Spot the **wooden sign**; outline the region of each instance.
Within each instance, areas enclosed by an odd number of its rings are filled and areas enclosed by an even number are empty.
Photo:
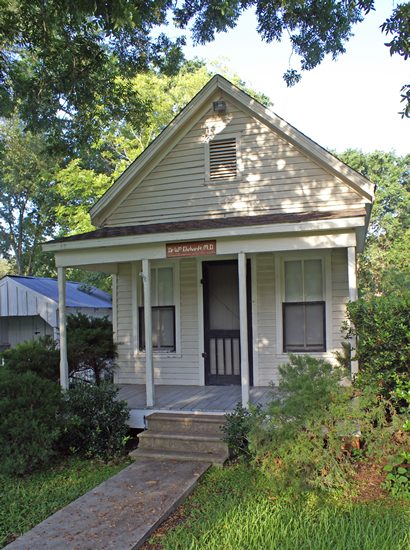
[[[169,259],[169,257],[188,257],[197,256],[216,255],[216,240],[209,240],[206,241],[175,243],[166,244],[166,255]]]

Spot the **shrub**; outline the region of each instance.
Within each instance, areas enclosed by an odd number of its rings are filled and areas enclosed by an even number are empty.
[[[95,382],[98,386],[105,379],[112,379],[112,372],[116,355],[116,347],[113,341],[112,324],[107,317],[101,318],[92,318],[82,314],[67,316],[67,323],[68,360],[70,373],[73,374],[91,370],[93,373]]]
[[[6,350],[2,355],[6,367],[11,371],[17,373],[21,373],[29,371],[33,372],[42,378],[46,378],[55,381],[59,380],[59,352],[53,339],[49,335],[36,340],[27,341],[19,344],[13,348]]]
[[[291,356],[289,364],[283,365],[279,368],[281,376],[279,391],[280,398],[274,399],[267,407],[265,413],[253,423],[249,436],[250,449],[259,461],[271,470],[281,488],[333,490],[347,488],[354,471],[353,462],[362,455],[375,457],[387,451],[388,447],[393,445],[391,437],[400,426],[400,422],[390,402],[379,398],[372,387],[365,388],[360,395],[355,395],[354,389],[340,385],[344,373],[322,360],[307,356]]]
[[[59,436],[59,429],[57,419],[57,414],[60,402],[60,388],[56,383],[42,378],[31,372],[18,373],[2,368],[0,374],[0,472],[8,475],[13,474],[24,474],[47,464],[55,454],[54,445]]]
[[[386,480],[384,484],[385,488],[390,492],[393,497],[409,499],[410,501],[410,452],[404,451],[399,454],[390,458],[388,464],[384,467],[384,471],[387,472]]]
[[[225,414],[226,421],[221,429],[224,434],[223,440],[227,443],[230,451],[231,458],[235,458],[248,459],[250,455],[248,447],[248,436],[250,429],[251,423],[250,421],[252,416],[250,411],[242,407],[239,402],[232,413]]]
[[[400,296],[394,295],[377,296],[369,299],[361,299],[348,305],[348,316],[353,323],[353,327],[348,336],[354,335],[358,337],[357,357],[360,367],[360,375],[358,379],[359,384],[364,385],[370,380],[378,380],[382,392],[387,398],[396,385],[395,380],[395,374],[410,376],[410,292],[403,292]]]
[[[127,422],[129,415],[127,403],[116,399],[118,390],[108,383],[95,386],[79,382],[67,391],[64,396],[62,419],[63,431],[61,442],[62,448],[69,452],[78,454],[87,458],[99,458],[105,460],[124,452],[124,446],[127,440],[128,427]]]

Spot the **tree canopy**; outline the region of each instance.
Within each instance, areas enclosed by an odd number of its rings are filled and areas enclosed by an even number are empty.
[[[368,178],[376,184],[376,192],[365,249],[360,259],[359,274],[360,291],[363,295],[370,294],[381,294],[393,291],[397,292],[404,287],[410,288],[410,155],[399,156],[392,152],[376,151],[368,154],[357,150],[349,150],[337,156],[345,162]]]
[[[183,62],[183,38],[172,40],[163,32],[169,18],[182,29],[189,29],[196,43],[211,42],[217,33],[235,27],[241,14],[250,8],[256,11],[257,29],[262,39],[268,43],[289,37],[292,49],[300,60],[300,68],[290,67],[283,77],[290,86],[300,80],[301,71],[314,69],[328,54],[334,58],[345,51],[345,45],[351,36],[354,25],[363,20],[374,7],[374,0],[219,0],[186,0],[179,4],[166,0],[150,0],[143,2],[126,0],[0,0],[0,115],[7,116],[15,110],[30,128],[43,129],[54,146],[61,146],[61,136],[70,150],[89,144],[96,132],[113,121],[132,120],[135,125],[144,122],[145,105],[137,90],[124,86],[124,80],[151,69],[168,75],[177,73]],[[390,53],[407,58],[410,54],[410,2],[404,2],[396,7],[380,29],[387,36]],[[405,84],[402,91],[404,105],[403,114],[408,116],[410,89]]]

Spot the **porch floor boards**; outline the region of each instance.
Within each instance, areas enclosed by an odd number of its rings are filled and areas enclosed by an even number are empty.
[[[241,399],[241,386],[197,386],[175,385],[155,385],[155,404],[152,410],[166,410],[190,412],[196,411],[201,412],[223,412],[232,411]],[[146,392],[145,385],[135,384],[123,384],[119,386],[119,398],[128,402],[129,408],[138,410],[149,409],[146,405]],[[272,398],[275,392],[274,388],[268,387],[250,387],[250,399],[252,403],[257,404],[266,405]]]

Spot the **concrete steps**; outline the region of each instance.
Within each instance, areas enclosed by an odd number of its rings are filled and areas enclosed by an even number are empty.
[[[148,429],[139,435],[139,446],[130,456],[138,457],[165,458],[197,462],[208,462],[221,465],[226,461],[229,455],[226,443],[222,441],[223,434],[219,428],[225,423],[225,417],[222,415],[154,413],[147,418]]]

